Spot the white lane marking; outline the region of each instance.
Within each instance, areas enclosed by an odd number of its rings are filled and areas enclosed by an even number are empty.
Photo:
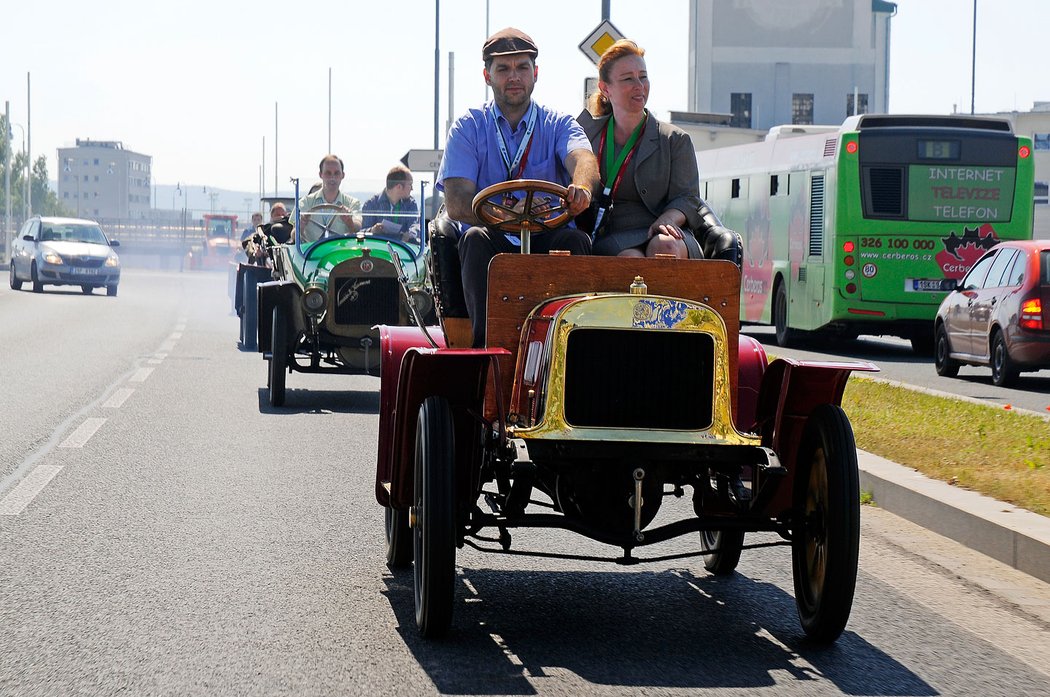
[[[63,448],[79,448],[83,446],[106,421],[106,418],[93,417],[85,420],[76,430],[60,443],[58,447]]]
[[[129,378],[128,382],[133,382],[142,383],[150,376],[154,369],[150,367],[146,367],[144,368],[140,368]]]
[[[104,408],[119,408],[135,390],[127,388],[118,389],[102,406]]]
[[[175,341],[181,338],[183,333],[179,331],[175,331],[170,335],[169,340],[171,341]]]
[[[166,353],[158,352],[154,354],[154,359],[160,361],[161,361],[166,358],[168,354]]]
[[[175,346],[175,342],[170,340],[162,343],[158,350],[159,353],[167,353],[173,351]]]
[[[38,465],[9,492],[0,502],[0,515],[19,515],[28,505],[47,485],[62,468],[61,466],[43,465]]]

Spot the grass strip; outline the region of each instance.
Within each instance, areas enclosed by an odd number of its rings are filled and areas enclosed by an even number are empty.
[[[1045,516],[1050,516],[1050,423],[1038,416],[928,394],[854,375],[847,384],[842,405],[852,423],[858,448],[914,469],[927,477],[963,487]]]

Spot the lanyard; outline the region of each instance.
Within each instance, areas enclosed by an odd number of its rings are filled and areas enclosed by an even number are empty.
[[[604,153],[606,168],[604,195],[614,197],[626,170],[626,166],[636,149],[645,125],[647,118],[643,118],[641,122],[635,128],[619,153],[615,154],[614,129],[614,118],[610,116],[605,130],[602,134],[600,146],[600,153]],[[610,147],[606,150],[606,142],[610,141]]]
[[[496,134],[501,158],[506,168],[508,179],[519,179],[523,173],[527,159],[536,122],[538,109],[531,107],[524,136],[512,161],[509,155],[509,150],[501,128],[494,116]]]
[[[610,116],[607,127],[602,133],[599,148],[599,161],[604,153],[606,165],[606,177],[602,194],[599,198],[599,206],[596,212],[592,235],[592,241],[600,231],[608,210],[613,207],[613,200],[627,169],[627,165],[636,150],[648,116],[646,111],[645,117],[633,131],[618,155],[614,158],[615,145],[614,136],[614,119]],[[606,144],[607,140],[613,142],[607,151]]]

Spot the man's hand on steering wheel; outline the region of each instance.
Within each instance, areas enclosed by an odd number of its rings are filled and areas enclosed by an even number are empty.
[[[566,189],[566,198],[568,205],[567,209],[570,217],[574,217],[587,209],[590,205],[592,197],[590,189],[586,187],[570,184]]]

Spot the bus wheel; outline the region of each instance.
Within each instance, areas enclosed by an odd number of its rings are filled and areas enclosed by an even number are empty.
[[[787,292],[783,282],[779,282],[776,287],[773,310],[773,318],[775,330],[776,343],[782,347],[788,347],[798,343],[798,333],[794,330],[788,327],[788,305]]]

